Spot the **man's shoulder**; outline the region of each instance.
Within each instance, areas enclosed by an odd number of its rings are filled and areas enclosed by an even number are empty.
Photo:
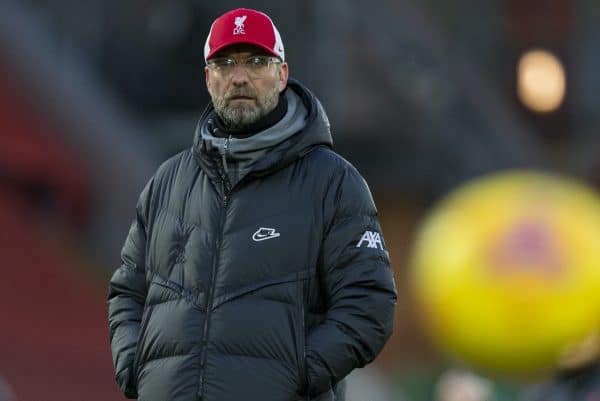
[[[308,161],[321,167],[327,167],[334,170],[341,169],[343,170],[348,168],[355,169],[353,165],[341,155],[331,148],[326,146],[319,146],[316,147],[306,155],[308,157]]]
[[[333,194],[336,198],[336,205],[339,210],[340,215],[355,215],[358,209],[364,213],[377,214],[376,210],[369,186],[367,182],[354,165],[332,149],[327,147],[320,147],[315,149],[307,156],[312,158],[311,161],[318,172],[316,175],[321,183],[326,183],[326,192]]]
[[[354,165],[342,156],[331,148],[326,146],[318,146],[307,155],[308,161],[321,171],[329,171],[335,175],[349,175],[362,177],[361,175]]]
[[[153,189],[152,192],[156,191],[161,192],[169,190],[175,182],[181,184],[186,181],[180,178],[187,176],[193,177],[193,170],[196,165],[191,149],[186,149],[170,157],[161,163],[152,176],[151,180]]]
[[[160,179],[163,177],[167,176],[167,177],[171,176],[174,170],[179,170],[183,172],[188,168],[194,166],[193,157],[193,153],[191,149],[185,149],[162,162],[156,171],[155,175],[155,179]]]

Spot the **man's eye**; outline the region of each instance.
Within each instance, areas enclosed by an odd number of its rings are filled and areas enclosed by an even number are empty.
[[[267,64],[267,60],[265,58],[261,57],[252,57],[248,59],[247,58],[246,64],[253,67],[261,67],[266,65]]]
[[[234,64],[235,66],[235,61],[231,59],[219,59],[214,61],[214,65],[219,68],[225,68],[232,67]]]

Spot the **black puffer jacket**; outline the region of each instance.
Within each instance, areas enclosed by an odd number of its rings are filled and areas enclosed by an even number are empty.
[[[166,161],[143,190],[137,208],[137,214],[122,251],[122,264],[111,278],[109,296],[109,320],[111,347],[118,383],[127,397],[147,401],[289,401],[299,399],[344,400],[341,381],[353,368],[361,367],[375,358],[392,332],[396,296],[394,282],[371,195],[364,180],[349,163],[332,151],[328,121],[318,101],[301,85],[291,80],[288,88],[299,94],[309,112],[307,128],[271,150],[236,187],[228,189],[219,159],[209,156],[198,133],[192,148]]]

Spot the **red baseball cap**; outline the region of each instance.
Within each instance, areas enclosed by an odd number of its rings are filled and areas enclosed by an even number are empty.
[[[283,43],[279,33],[272,21],[266,14],[252,9],[243,8],[239,8],[230,11],[222,15],[215,20],[212,25],[204,48],[204,55],[205,61],[209,59],[216,53],[222,49],[231,45],[238,44],[249,44],[257,46],[263,49],[269,53],[285,62],[285,55]]]

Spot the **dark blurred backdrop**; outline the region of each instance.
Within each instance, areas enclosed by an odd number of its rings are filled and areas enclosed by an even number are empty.
[[[599,179],[600,77],[600,0],[452,0],[257,1],[139,0],[1,0],[0,7],[0,251],[3,271],[0,277],[0,400],[121,400],[112,377],[105,306],[107,279],[119,263],[119,251],[133,215],[138,192],[162,160],[190,146],[196,121],[209,99],[204,84],[202,48],[212,20],[228,9],[243,6],[263,10],[273,18],[283,38],[292,76],[304,82],[321,100],[331,119],[337,151],[354,163],[369,182],[378,206],[400,293],[396,332],[375,367],[391,391],[390,400],[432,396],[427,377],[444,363],[422,334],[406,282],[406,262],[415,226],[434,201],[469,178],[506,168],[534,168],[562,172],[595,184]],[[567,90],[558,92],[555,106],[536,112],[535,87],[518,90],[521,57],[534,48],[547,51],[563,70]],[[549,73],[537,79],[548,87],[555,78]]]

